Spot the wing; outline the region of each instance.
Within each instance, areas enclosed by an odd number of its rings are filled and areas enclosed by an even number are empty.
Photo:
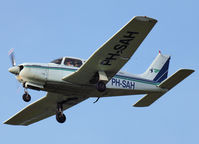
[[[55,114],[56,112],[57,103],[63,101],[65,101],[63,108],[64,110],[69,108],[81,102],[88,98],[72,97],[69,98],[65,96],[60,94],[52,93],[48,92],[46,96],[35,102],[31,104],[22,110],[12,117],[6,121],[5,120],[4,124],[19,125],[24,125],[26,126],[36,122],[42,120]]]
[[[79,70],[70,75],[63,78],[63,80],[73,83],[80,84],[87,84],[96,83],[92,81],[96,75],[96,72],[98,75],[98,72],[102,72],[103,77],[105,73],[105,80],[109,81],[123,66],[131,57],[142,42],[148,34],[153,27],[157,21],[157,20],[151,18],[139,16],[135,17],[118,32],[103,45],[93,54]]]

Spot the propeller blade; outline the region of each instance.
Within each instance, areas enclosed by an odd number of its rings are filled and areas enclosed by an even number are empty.
[[[8,56],[9,55],[11,60],[12,66],[16,66],[16,64],[14,52],[14,48],[10,49],[10,51],[8,52]]]

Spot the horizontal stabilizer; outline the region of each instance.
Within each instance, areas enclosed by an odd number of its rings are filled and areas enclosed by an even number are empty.
[[[151,93],[153,94],[148,94],[145,96],[135,104],[132,106],[137,107],[146,107],[150,105],[158,99],[163,95],[165,94],[163,93]]]
[[[150,105],[158,99],[167,92],[183,80],[187,77],[194,72],[194,70],[186,69],[183,69],[179,70],[167,79],[165,80],[161,83],[160,83],[159,87],[165,89],[169,90],[162,93],[154,93],[148,94],[145,96],[135,104],[134,103],[134,107],[145,107]]]
[[[188,69],[181,69],[179,70],[167,79],[165,80],[161,83],[160,83],[159,87],[161,88],[165,88],[169,90],[179,83],[187,77],[194,72],[194,70]]]

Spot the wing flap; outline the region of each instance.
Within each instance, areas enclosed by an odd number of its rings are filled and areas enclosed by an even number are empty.
[[[51,116],[55,114],[56,112],[57,102],[64,100],[66,101],[63,107],[64,110],[69,108],[77,104],[86,99],[87,98],[69,98],[68,102],[67,99],[63,98],[66,96],[62,95],[53,93],[47,93],[47,95],[46,96],[31,104],[22,110],[12,117],[6,121],[5,120],[4,124],[17,125],[24,125],[26,126],[41,120]]]
[[[68,76],[64,77],[63,76],[63,80],[73,83],[80,84],[90,84],[92,79],[99,71],[104,71],[106,74],[109,81],[123,66],[131,57],[142,42],[148,34],[153,27],[157,21],[157,20],[151,18],[139,16],[138,16],[136,17],[135,17],[126,25],[104,44],[87,60],[85,64],[81,66],[79,70]]]

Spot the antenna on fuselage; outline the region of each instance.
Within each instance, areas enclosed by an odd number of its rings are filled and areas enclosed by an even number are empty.
[[[92,103],[96,103],[99,99],[101,97],[99,97]]]

